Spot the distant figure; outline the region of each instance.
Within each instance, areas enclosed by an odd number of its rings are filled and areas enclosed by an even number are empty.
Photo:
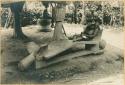
[[[78,23],[80,24],[82,20],[82,14],[78,9]]]
[[[48,13],[47,8],[46,8],[43,13],[43,15],[39,21],[38,19],[38,22],[41,26],[42,29],[39,30],[43,32],[49,32],[53,30],[50,28],[50,26],[52,18],[50,14]]]
[[[43,13],[43,19],[52,19],[52,18],[48,12],[46,8]]]
[[[103,20],[104,25],[110,25],[111,18],[110,14],[106,13],[104,13]]]

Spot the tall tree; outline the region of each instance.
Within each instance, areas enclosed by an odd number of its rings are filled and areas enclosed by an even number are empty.
[[[27,38],[22,31],[21,24],[21,18],[20,17],[23,6],[25,2],[23,1],[19,1],[21,2],[15,2],[11,3],[10,7],[12,12],[14,16],[14,38],[21,39],[26,39]]]

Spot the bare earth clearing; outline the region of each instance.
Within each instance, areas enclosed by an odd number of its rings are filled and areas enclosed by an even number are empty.
[[[1,36],[1,44],[0,42],[1,48],[1,67],[1,79],[1,83],[5,83],[3,84],[10,83],[51,83],[55,84],[59,83],[72,84],[93,85],[122,85],[123,83],[123,50],[120,50],[124,48],[123,31],[121,30],[108,29],[104,30],[102,38],[106,40],[108,44],[107,45],[105,51],[105,53],[101,55],[94,55],[82,56],[74,59],[59,63],[55,65],[49,66],[49,67],[37,70],[34,69],[34,65],[31,66],[27,71],[21,72],[19,71],[17,67],[17,63],[22,59],[29,54],[26,48],[27,42],[28,41],[24,41],[13,39],[11,38],[13,34],[13,30],[11,29],[7,29],[9,30],[0,30]],[[39,30],[38,26],[31,26],[23,28],[23,32],[30,38],[30,41],[33,41],[40,45],[41,44],[48,43],[51,39],[53,32],[49,33],[40,32],[37,30]],[[73,24],[72,26],[68,24],[63,25],[65,26],[66,32],[68,36],[72,35],[76,33],[80,33],[82,30],[82,25],[77,25]]]

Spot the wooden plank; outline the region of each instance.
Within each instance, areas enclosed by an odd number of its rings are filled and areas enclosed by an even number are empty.
[[[24,3],[26,1],[24,0],[2,0],[1,3],[1,7],[6,8],[11,7],[11,4],[18,3]]]
[[[68,54],[66,55],[55,58],[48,61],[38,60],[35,61],[36,67],[36,69],[38,69],[46,67],[50,65],[55,64],[61,62],[65,60],[68,60],[73,58],[82,56],[90,54],[94,54],[103,53],[104,51],[105,50],[91,51],[84,50],[77,52]]]
[[[98,41],[79,41],[79,43],[88,44],[98,44],[100,42]]]

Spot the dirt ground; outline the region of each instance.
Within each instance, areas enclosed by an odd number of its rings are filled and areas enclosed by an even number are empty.
[[[117,32],[111,29],[108,29],[104,31],[103,37],[108,43],[105,50],[104,54],[98,55],[90,55],[82,57],[78,57],[78,58],[59,63],[55,65],[50,66],[46,68],[35,70],[34,65],[33,65],[27,70],[23,72],[19,71],[17,67],[17,63],[22,59],[29,54],[26,48],[27,42],[27,41],[23,41],[15,39],[12,38],[13,33],[13,29],[6,29],[4,30],[0,30],[1,36],[1,44],[0,42],[1,48],[1,74],[1,83],[6,84],[12,83],[14,84],[21,83],[25,84],[26,83],[48,83],[55,84],[59,83],[64,84],[68,84],[97,85],[122,85],[123,83],[123,77],[122,79],[123,73],[123,51],[123,47],[124,43],[122,39],[123,38],[123,34],[124,33],[119,30]],[[30,27],[23,28],[23,32],[31,39],[28,42],[33,41],[38,44],[42,44],[50,42],[53,32],[54,31],[47,33],[37,31],[39,30],[39,26],[28,26]],[[76,32],[75,28],[77,28],[77,33],[80,33],[82,29],[82,26],[78,25],[71,26],[66,24],[64,26],[66,30],[67,35],[69,36]],[[111,42],[110,38],[114,39],[115,36],[115,41]],[[105,35],[109,35],[110,36],[105,36]],[[72,29],[72,30],[69,29],[73,28]],[[117,34],[116,35],[116,36],[113,35]]]

